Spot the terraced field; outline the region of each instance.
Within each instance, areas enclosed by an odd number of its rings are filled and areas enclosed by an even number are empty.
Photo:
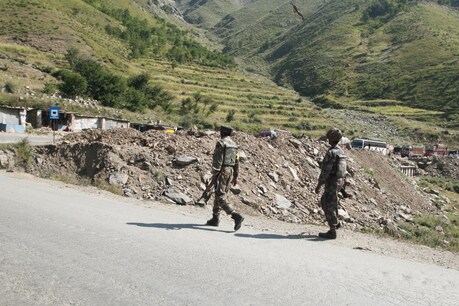
[[[235,70],[224,70],[216,68],[209,68],[181,65],[172,69],[169,63],[158,61],[144,61],[138,63],[151,74],[153,80],[174,94],[177,102],[199,92],[202,96],[209,97],[219,105],[217,111],[208,117],[217,122],[224,121],[227,113],[231,110],[237,112],[233,124],[238,127],[254,131],[264,127],[283,128],[299,133],[303,128],[300,123],[307,121],[309,127],[316,127],[317,131],[308,131],[312,134],[322,134],[325,128],[329,126],[321,114],[320,110],[309,101],[301,98],[298,94],[291,90],[279,87],[267,80]]]

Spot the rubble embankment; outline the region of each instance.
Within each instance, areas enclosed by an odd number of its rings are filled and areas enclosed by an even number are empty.
[[[162,200],[184,205],[195,205],[195,201],[200,197],[210,176],[210,167],[213,150],[218,137],[215,132],[181,131],[175,134],[152,130],[142,133],[133,129],[113,129],[105,131],[96,130],[70,134],[61,138],[56,145],[40,146],[35,147],[35,160],[29,171],[37,176],[46,177],[52,175],[75,175],[93,180],[101,180],[119,187],[125,196],[147,200]],[[320,170],[320,163],[328,147],[324,142],[281,135],[272,140],[268,138],[259,138],[243,133],[235,133],[234,140],[239,144],[241,164],[239,184],[232,188],[231,200],[242,212],[252,214],[262,214],[270,218],[296,223],[311,223],[320,224],[324,222],[324,216],[318,205],[319,197],[314,191]],[[439,213],[440,209],[425,194],[421,194],[413,180],[396,170],[396,158],[383,156],[376,152],[347,150],[351,186],[347,187],[353,198],[342,199],[339,213],[345,228],[360,230],[365,227],[393,229],[393,224],[402,221],[411,221],[414,215],[428,212]]]

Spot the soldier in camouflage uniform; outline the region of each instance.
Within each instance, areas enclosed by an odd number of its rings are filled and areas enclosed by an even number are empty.
[[[327,136],[329,143],[331,146],[324,157],[321,168],[321,172],[315,192],[318,194],[322,186],[325,185],[325,189],[320,201],[320,204],[325,214],[328,224],[330,228],[328,232],[324,233],[319,233],[319,237],[327,239],[336,239],[336,229],[340,227],[340,224],[338,220],[338,195],[344,184],[344,180],[346,173],[346,157],[344,151],[338,144],[343,135],[339,129],[333,128],[327,132]]]
[[[240,228],[244,218],[231,207],[227,200],[230,184],[235,185],[237,184],[237,180],[239,168],[239,164],[237,152],[238,148],[237,144],[230,138],[233,130],[231,127],[225,126],[220,126],[220,134],[221,138],[217,143],[213,154],[212,171],[214,178],[216,178],[215,189],[215,196],[213,210],[213,218],[207,221],[207,225],[214,226],[219,226],[219,214],[222,209],[233,218],[235,223],[234,230],[236,231]]]

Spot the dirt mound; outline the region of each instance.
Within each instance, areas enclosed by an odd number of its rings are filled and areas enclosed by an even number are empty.
[[[101,180],[122,188],[124,195],[149,200],[170,200],[164,195],[172,193],[181,195],[180,203],[193,203],[202,193],[206,179],[210,177],[210,168],[212,155],[218,135],[212,132],[196,132],[182,131],[176,134],[152,130],[142,133],[132,129],[113,129],[106,131],[94,130],[64,136],[57,145],[36,147],[37,161],[30,171],[40,176],[55,174],[75,174],[95,180]],[[260,138],[238,132],[233,138],[240,145],[241,167],[239,184],[232,191],[231,201],[245,213],[260,213],[269,217],[289,222],[324,223],[324,216],[318,205],[319,197],[314,192],[320,170],[319,164],[328,148],[324,142],[279,135],[276,139]],[[340,216],[346,227],[354,229],[383,226],[389,220],[410,220],[413,214],[437,209],[416,191],[416,187],[390,165],[391,159],[372,152],[346,150],[349,157],[348,170],[352,176],[350,190],[353,198],[341,199]]]
[[[419,167],[425,170],[428,175],[436,177],[442,177],[446,178],[459,180],[459,158],[455,157],[442,157],[435,156],[431,157],[425,157],[420,159],[416,161]]]

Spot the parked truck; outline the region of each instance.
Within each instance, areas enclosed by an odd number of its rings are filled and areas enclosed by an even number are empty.
[[[410,157],[420,157],[424,156],[425,152],[425,150],[424,146],[412,146]]]

